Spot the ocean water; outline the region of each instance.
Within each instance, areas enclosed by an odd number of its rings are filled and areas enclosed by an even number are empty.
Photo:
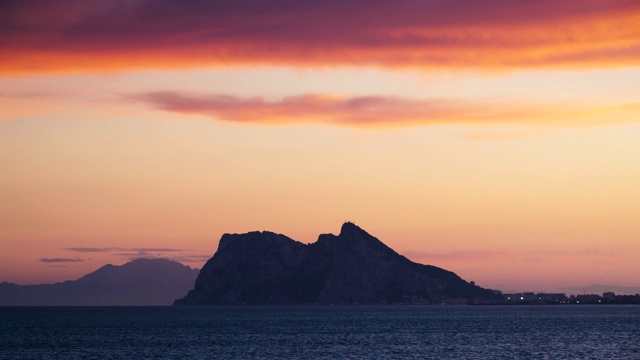
[[[166,359],[190,358],[233,359],[317,359],[321,358],[384,359],[640,359],[640,306],[608,306],[569,305],[565,306],[261,306],[227,307],[0,307],[0,359],[103,359],[107,358]]]

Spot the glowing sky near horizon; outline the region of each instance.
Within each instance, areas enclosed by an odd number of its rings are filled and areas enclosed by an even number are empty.
[[[350,220],[412,260],[446,268],[481,286],[505,290],[547,291],[596,283],[638,287],[640,240],[640,4],[636,1],[379,1],[105,1],[28,1],[0,1],[0,281],[28,284],[75,279],[107,263],[120,264],[137,257],[168,257],[198,268],[214,254],[221,234],[270,229],[306,243],[315,241],[319,233],[338,232],[343,221]]]

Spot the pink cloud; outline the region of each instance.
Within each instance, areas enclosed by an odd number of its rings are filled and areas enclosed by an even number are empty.
[[[581,106],[574,104],[539,104],[486,102],[450,99],[413,99],[384,96],[369,96],[349,97],[333,94],[308,94],[286,97],[280,100],[268,101],[258,97],[243,98],[226,94],[199,94],[166,91],[162,92],[149,92],[128,96],[128,99],[145,103],[156,109],[182,114],[205,115],[220,121],[272,125],[304,123],[319,123],[353,127],[398,127],[455,124],[472,125],[511,123],[517,124],[572,125],[596,125],[602,123],[612,124],[607,115],[613,113],[635,112],[639,105],[628,104],[600,106]],[[623,116],[618,116],[616,122],[631,121]]]

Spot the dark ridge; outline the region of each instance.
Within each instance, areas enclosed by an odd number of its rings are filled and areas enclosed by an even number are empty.
[[[193,286],[199,271],[167,259],[137,259],[120,266],[106,265],[93,272],[73,281],[66,281],[61,283],[23,286],[5,283],[0,284],[0,306],[110,306],[114,305],[123,306],[142,306],[171,305],[176,298],[183,297]]]

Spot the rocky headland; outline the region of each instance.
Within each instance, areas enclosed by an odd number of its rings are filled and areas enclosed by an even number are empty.
[[[451,303],[479,303],[495,301],[500,297],[490,290],[481,288],[462,279],[454,273],[434,266],[418,264],[399,254],[354,224],[349,222],[343,224],[339,235],[322,234],[315,243],[305,244],[271,232],[251,232],[243,234],[226,234],[222,236],[217,251],[201,270],[194,287],[184,298],[175,301],[175,305],[251,304],[380,304],[415,303],[428,304]]]

